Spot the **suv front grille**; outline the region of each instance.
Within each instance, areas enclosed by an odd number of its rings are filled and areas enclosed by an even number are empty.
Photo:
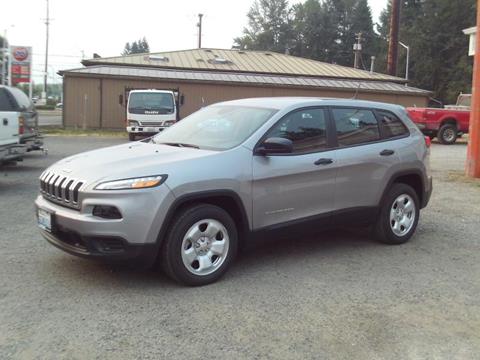
[[[79,208],[79,191],[84,182],[70,178],[47,171],[40,176],[40,191],[44,198],[61,205],[73,208]]]

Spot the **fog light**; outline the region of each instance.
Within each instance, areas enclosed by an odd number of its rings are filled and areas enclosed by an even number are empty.
[[[110,219],[121,219],[122,215],[121,214],[117,208],[113,206],[98,205],[93,208],[93,215],[101,218]]]

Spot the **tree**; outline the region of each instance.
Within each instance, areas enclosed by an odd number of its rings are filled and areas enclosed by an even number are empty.
[[[402,2],[400,25],[400,41],[410,46],[410,84],[422,88],[432,90],[434,97],[446,103],[454,103],[459,92],[471,92],[472,60],[468,58],[468,38],[462,34],[462,29],[475,25],[475,0],[465,0],[461,2],[446,0],[410,0]],[[378,28],[382,39],[382,48],[386,51],[389,26],[389,18],[390,10],[388,6],[382,14]],[[405,63],[405,52],[400,52],[399,64],[398,69],[404,69]],[[380,70],[384,69],[384,62],[382,58]]]
[[[291,42],[292,36],[292,28],[290,16],[290,11],[287,0],[255,0],[247,15],[248,21],[248,25],[244,30],[244,36],[234,39],[235,45],[242,49],[259,50],[267,50],[281,52],[287,51]]]
[[[149,45],[145,37],[142,37],[144,38],[138,40],[131,43],[127,42],[124,49],[122,53],[123,56],[133,54],[145,53],[149,53],[150,51]]]

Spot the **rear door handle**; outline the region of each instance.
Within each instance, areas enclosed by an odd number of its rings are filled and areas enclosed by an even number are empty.
[[[328,165],[334,162],[332,161],[334,160],[327,158],[322,158],[314,162],[315,165]]]
[[[395,152],[394,150],[386,149],[380,152],[381,157],[382,156],[389,156],[394,154]]]

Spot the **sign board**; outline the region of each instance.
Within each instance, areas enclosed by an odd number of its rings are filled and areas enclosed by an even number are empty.
[[[10,46],[11,62],[11,84],[15,85],[19,83],[29,83],[31,80],[32,54],[32,48],[23,46]]]

